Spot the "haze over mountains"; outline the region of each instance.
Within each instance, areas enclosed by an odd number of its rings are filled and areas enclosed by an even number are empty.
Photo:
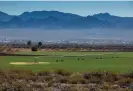
[[[77,30],[86,29],[90,29],[95,28],[99,29],[103,28],[108,29],[133,29],[133,17],[122,17],[110,15],[109,13],[103,13],[97,14],[90,16],[89,15],[85,17],[78,15],[70,13],[65,13],[57,11],[34,11],[32,12],[25,12],[20,15],[9,15],[3,12],[0,12],[0,28],[3,29],[7,29],[24,28],[28,28],[45,29],[55,29],[53,30],[60,29],[79,29]]]
[[[84,40],[92,39],[96,39],[101,40],[99,39],[123,40],[133,40],[133,17],[124,17],[114,16],[108,13],[101,13],[90,16],[82,16],[70,13],[65,13],[57,11],[35,11],[31,12],[25,12],[20,15],[10,15],[3,12],[0,12],[0,40],[5,40],[5,36],[7,40],[11,39],[16,40],[16,39],[21,40],[25,39],[28,40],[39,40],[37,41],[44,40],[48,41],[67,40],[75,40],[79,39]]]

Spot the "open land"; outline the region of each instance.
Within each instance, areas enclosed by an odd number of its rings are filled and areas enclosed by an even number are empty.
[[[29,54],[36,55],[36,56],[4,56],[0,56],[0,69],[6,70],[7,69],[13,69],[15,68],[31,70],[36,72],[37,71],[46,70],[59,69],[63,69],[74,72],[83,72],[91,70],[94,71],[100,70],[104,71],[121,72],[125,72],[132,71],[133,67],[133,52],[45,52],[31,52],[27,51],[29,52],[17,52],[14,54]],[[47,62],[51,63],[47,65],[45,64],[40,64],[42,65],[37,64],[29,65],[13,65],[9,63],[16,62],[30,62],[34,63],[34,58],[37,57],[36,61],[39,62]],[[40,55],[42,56],[37,56],[38,55]]]
[[[28,51],[17,51],[19,52],[14,52],[11,54],[9,53],[8,55],[2,54],[0,57],[0,90],[3,91],[132,91],[133,89],[133,52],[74,52],[52,51],[38,51],[34,52]]]

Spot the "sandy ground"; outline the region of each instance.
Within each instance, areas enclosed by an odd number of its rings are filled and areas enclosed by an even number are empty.
[[[41,64],[50,64],[50,62],[11,62],[8,64],[17,65],[28,65]]]
[[[31,52],[31,49],[29,48],[12,48],[13,51],[18,52]],[[44,52],[48,52],[59,51],[63,51],[60,49],[61,50],[48,49],[41,49],[37,51]]]

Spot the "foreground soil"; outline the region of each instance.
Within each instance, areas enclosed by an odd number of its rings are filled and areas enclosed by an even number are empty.
[[[133,72],[122,74],[107,72],[94,72],[78,73],[74,73],[63,70],[44,71],[33,73],[32,71],[26,70],[16,70],[12,69],[14,70],[4,71],[0,70],[0,91],[132,91],[133,89]]]

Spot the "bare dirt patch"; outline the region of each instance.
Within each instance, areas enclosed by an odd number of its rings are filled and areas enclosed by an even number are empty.
[[[30,65],[43,64],[50,64],[50,62],[11,62],[8,64],[17,65]]]

